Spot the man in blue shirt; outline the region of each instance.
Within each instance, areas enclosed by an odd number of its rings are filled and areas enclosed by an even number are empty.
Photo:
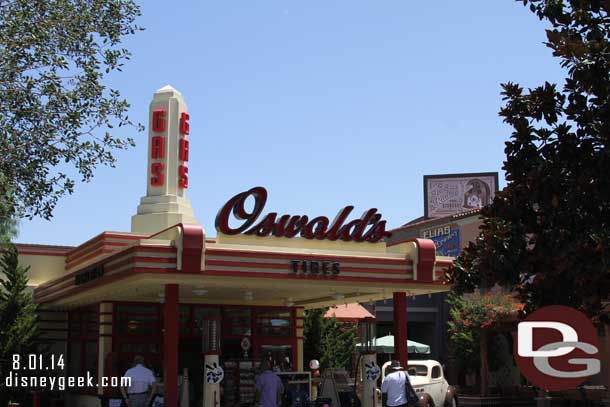
[[[284,390],[281,380],[277,374],[272,371],[268,360],[263,360],[260,366],[261,374],[256,379],[256,393],[255,397],[258,407],[276,407],[279,405]]]
[[[406,407],[407,405],[406,384],[409,379],[407,374],[400,365],[399,361],[392,361],[389,367],[390,373],[386,375],[382,383],[381,389],[382,393],[387,393],[387,406],[394,407]]]

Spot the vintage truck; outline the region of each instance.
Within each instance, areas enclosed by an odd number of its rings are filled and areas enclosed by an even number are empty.
[[[419,402],[415,405],[418,407],[457,407],[459,402],[457,393],[455,387],[448,384],[447,380],[445,379],[442,367],[439,362],[432,360],[409,360],[407,371],[412,385],[416,392],[420,397]],[[387,362],[382,367],[382,378],[385,378],[386,370],[389,366],[391,362]]]

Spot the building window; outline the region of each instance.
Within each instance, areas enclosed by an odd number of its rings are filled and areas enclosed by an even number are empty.
[[[69,336],[68,341],[69,347],[68,358],[68,372],[70,376],[86,376],[88,372],[92,377],[97,377],[98,348],[99,326],[99,316],[98,305],[69,311]]]
[[[116,316],[118,320],[118,334],[134,337],[140,337],[158,334],[161,327],[160,321],[159,308],[155,305],[142,305],[120,304],[117,308]]]
[[[438,366],[434,366],[432,369],[431,374],[431,378],[434,379],[440,378],[442,376],[440,367]]]
[[[114,313],[113,344],[114,351],[118,353],[117,370],[122,373],[132,366],[134,355],[142,355],[145,359],[145,364],[156,372],[161,371],[161,363],[163,316],[161,304],[120,303],[115,305]]]
[[[291,311],[287,310],[266,310],[256,312],[256,318],[255,322],[257,335],[264,336],[290,336],[292,333],[292,318]]]
[[[225,328],[225,335],[231,337],[238,337],[249,336],[252,334],[251,325],[251,310],[246,308],[226,308],[224,311],[224,316],[223,321]]]

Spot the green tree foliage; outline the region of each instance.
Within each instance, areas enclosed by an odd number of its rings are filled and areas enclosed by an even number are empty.
[[[33,350],[37,336],[37,308],[30,293],[27,289],[27,274],[29,267],[23,267],[18,264],[18,254],[15,246],[10,246],[2,255],[0,259],[0,377],[5,378],[12,369],[12,354],[26,355]],[[16,388],[4,388],[4,379],[0,384],[0,405],[7,405],[8,398],[17,399],[24,395]],[[22,356],[22,360],[27,360],[27,356]]]
[[[313,359],[318,359],[322,368],[347,368],[352,356],[355,351],[357,332],[356,326],[348,327],[344,326],[337,321],[336,318],[324,318],[327,309],[317,309],[305,311],[304,328],[304,355],[306,363]]]
[[[121,40],[140,29],[134,22],[141,10],[132,0],[0,0],[0,219],[9,216],[50,218],[60,196],[74,191],[75,175],[86,182],[90,180],[97,165],[115,165],[114,150],[127,148],[134,145],[132,138],[119,138],[102,131],[117,126],[134,125],[127,115],[129,105],[116,90],[108,88],[105,82],[106,76],[113,71],[120,71],[124,61],[130,58],[130,52],[121,46]]]
[[[514,83],[503,84],[502,96],[506,103],[499,115],[514,129],[505,149],[506,157],[504,164],[508,184],[482,212],[484,220],[480,237],[463,251],[447,278],[455,282],[458,291],[469,291],[479,286],[490,286],[497,283],[505,286],[516,287],[527,311],[549,304],[560,304],[575,307],[592,316],[598,315],[604,303],[610,300],[610,175],[610,150],[608,145],[610,134],[610,3],[606,1],[582,0],[559,1],[523,0],[540,19],[549,23],[546,43],[567,73],[561,91],[556,84],[549,83],[527,90]]]
[[[303,331],[304,335],[304,360],[305,366],[302,368],[307,368],[309,361],[313,359],[320,360],[320,355],[322,332],[322,327],[324,320],[324,315],[328,309],[322,308],[320,309],[305,310],[304,315]]]
[[[349,368],[349,363],[355,350],[356,343],[357,329],[355,326],[349,327],[345,327],[340,324],[334,316],[333,317],[324,319],[322,327],[321,348],[321,353],[320,364],[322,368]]]
[[[516,303],[513,298],[500,294],[471,294],[466,297],[451,292],[446,300],[451,306],[448,324],[448,331],[451,343],[450,348],[453,355],[459,363],[460,370],[468,372],[478,372],[480,367],[480,336],[483,330],[487,330],[491,340],[487,355],[488,364],[491,371],[496,371],[500,366],[500,354],[494,350],[498,347],[498,334],[493,330],[505,319],[516,315],[522,308],[522,304]]]
[[[10,199],[3,198],[12,193],[11,191],[4,188],[9,186],[9,182],[7,182],[6,177],[0,171],[0,249],[5,245],[12,241],[17,235],[17,227],[18,221],[15,216],[14,209],[10,204]]]

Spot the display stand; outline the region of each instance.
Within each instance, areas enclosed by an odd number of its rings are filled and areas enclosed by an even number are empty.
[[[290,406],[309,406],[311,398],[312,387],[311,380],[311,372],[276,372],[284,385],[285,397],[290,399]]]
[[[255,386],[256,368],[260,365],[260,360],[256,359],[232,359],[224,362],[225,377],[223,381],[223,407],[234,407],[249,406],[254,403],[255,393]]]

